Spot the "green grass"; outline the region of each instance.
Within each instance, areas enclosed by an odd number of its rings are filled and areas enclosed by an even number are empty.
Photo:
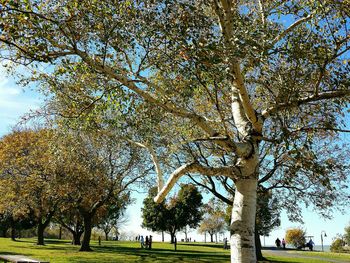
[[[287,262],[294,263],[325,263],[327,259],[333,260],[337,260],[345,262],[350,262],[350,255],[345,253],[320,252],[314,251],[313,252],[305,251],[292,250],[288,252],[289,256],[288,257],[280,256],[273,255],[267,252],[263,252],[265,257],[270,261],[273,262],[279,262],[283,263]],[[305,257],[314,257],[312,258],[298,258],[293,255],[297,255]]]
[[[174,251],[174,246],[168,243],[153,242],[152,250],[141,249],[139,243],[135,242],[111,241],[103,241],[100,247],[95,240],[91,242],[93,252],[79,252],[79,246],[72,246],[68,240],[46,240],[46,246],[41,246],[35,245],[36,239],[21,239],[15,242],[7,238],[0,238],[0,254],[19,254],[43,260],[48,260],[52,263],[65,263],[69,262],[76,263],[109,262],[166,262],[170,263],[181,262],[213,262],[217,263],[230,262],[230,251],[222,249],[222,244],[202,243],[179,243],[177,246],[177,251]],[[289,262],[292,263],[324,263],[327,261],[315,259],[293,258],[292,254],[288,257],[276,256],[263,251],[264,255],[270,262],[281,263]],[[325,259],[337,259],[346,262],[350,262],[350,254],[311,252],[292,252],[307,256],[320,256]]]
[[[139,243],[135,242],[107,241],[102,241],[102,245],[98,247],[97,242],[92,241],[92,246],[93,252],[79,252],[79,247],[69,244],[70,241],[46,240],[46,246],[39,246],[35,245],[35,239],[21,239],[15,243],[9,239],[0,238],[0,254],[19,254],[43,260],[48,260],[53,263],[57,263],[70,262],[75,263],[82,262],[86,263],[93,262],[173,262],[230,262],[230,252],[222,249],[221,245],[198,243],[185,244],[179,243],[177,246],[177,251],[174,251],[174,246],[168,243],[163,243],[153,242],[152,246],[152,250],[141,249]]]

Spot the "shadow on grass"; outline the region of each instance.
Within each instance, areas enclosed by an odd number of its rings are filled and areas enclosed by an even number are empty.
[[[186,250],[178,249],[175,251],[174,249],[160,248],[153,248],[150,250],[139,248],[130,247],[116,246],[118,247],[110,246],[104,246],[102,247],[92,247],[95,252],[104,253],[114,253],[116,252],[124,254],[143,255],[163,255],[180,256],[178,255],[189,257],[210,257],[225,258],[229,259],[230,255],[220,254],[220,252],[206,252],[194,250]]]
[[[221,247],[223,250],[223,244],[207,243],[180,243],[180,245],[191,246],[204,247],[208,247],[220,249]]]

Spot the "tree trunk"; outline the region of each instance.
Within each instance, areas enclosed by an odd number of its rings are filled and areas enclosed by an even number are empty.
[[[256,258],[254,230],[255,228],[256,201],[257,179],[243,179],[237,180],[235,184],[236,190],[233,204],[230,231],[231,229],[231,263],[253,263],[257,262]],[[257,167],[257,163],[253,163],[254,167]],[[251,173],[247,175],[253,174]]]
[[[171,240],[171,244],[173,244],[174,243],[175,233],[171,232],[170,231]]]
[[[162,231],[162,242],[164,242],[164,231]]]
[[[58,239],[61,240],[62,238],[62,226],[60,226],[59,229],[59,234]]]
[[[44,245],[44,231],[46,227],[46,225],[41,223],[38,223],[37,230],[37,245]]]
[[[108,241],[108,233],[110,232],[106,232],[105,230],[105,241]]]
[[[3,229],[2,230],[2,237],[6,238],[7,236],[7,230],[9,229],[5,228]]]
[[[256,252],[256,256],[257,260],[265,260],[265,259],[262,254],[261,247],[261,243],[259,235],[259,232],[258,234],[256,227],[255,229],[255,240]]]
[[[84,215],[84,235],[82,243],[80,250],[81,251],[92,251],[92,249],[90,247],[90,243],[92,228],[92,215],[89,213]]]
[[[73,237],[72,244],[75,245],[81,245],[81,237],[84,232],[80,231],[71,231]]]
[[[213,242],[213,237],[214,233],[210,233],[209,231],[211,241],[209,242],[213,243],[214,241]]]
[[[11,229],[11,239],[12,241],[16,241],[16,230],[14,226],[12,226]]]

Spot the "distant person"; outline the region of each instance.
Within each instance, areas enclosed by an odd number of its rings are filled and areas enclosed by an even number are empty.
[[[275,241],[275,243],[278,249],[279,247],[280,249],[281,243],[281,242],[279,238],[278,237]]]
[[[141,234],[140,239],[140,243],[142,249],[144,246],[144,238]]]
[[[311,251],[313,251],[313,248],[315,244],[311,238],[310,239],[306,245],[309,249]]]
[[[101,245],[101,236],[98,237],[98,243],[100,247]]]
[[[148,249],[150,249],[151,251],[152,245],[152,235],[150,235],[149,240],[149,244]]]
[[[148,248],[149,244],[149,239],[147,235],[145,238],[145,248]]]
[[[228,249],[227,238],[224,238],[224,249]]]
[[[286,247],[286,242],[284,238],[282,240],[282,244],[284,250]]]

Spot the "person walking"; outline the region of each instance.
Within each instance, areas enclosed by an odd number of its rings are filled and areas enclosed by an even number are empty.
[[[280,249],[281,242],[279,238],[278,237],[275,241],[275,243],[278,249],[279,247]]]
[[[284,250],[286,247],[286,242],[284,238],[282,240],[282,244]]]
[[[149,240],[149,244],[148,249],[151,250],[152,246],[152,235],[150,235]]]
[[[144,248],[144,238],[141,234],[140,238],[140,242],[141,248]]]

